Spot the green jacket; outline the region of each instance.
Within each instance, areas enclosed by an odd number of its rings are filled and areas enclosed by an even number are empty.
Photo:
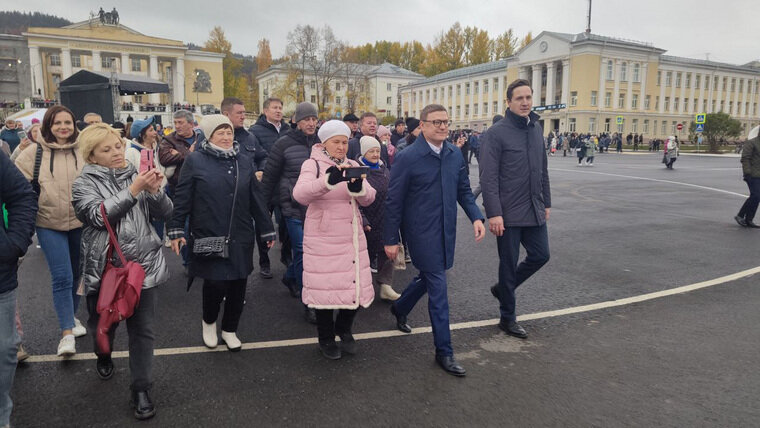
[[[744,143],[742,151],[741,160],[744,176],[749,175],[754,178],[760,178],[760,136],[748,140]]]

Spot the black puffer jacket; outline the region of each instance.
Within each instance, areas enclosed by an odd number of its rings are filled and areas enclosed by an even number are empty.
[[[366,180],[375,189],[376,193],[374,202],[368,206],[359,208],[362,214],[364,226],[370,226],[371,230],[365,232],[369,254],[371,259],[377,255],[384,253],[383,235],[384,213],[385,200],[386,200],[390,178],[390,172],[382,161],[379,169],[371,169]],[[356,159],[360,165],[369,166],[362,159],[362,155]]]
[[[265,115],[261,114],[256,123],[249,128],[249,132],[256,136],[259,142],[268,154],[270,152],[276,141],[290,131],[291,131],[291,127],[285,121],[281,121],[280,131],[278,132],[274,125],[268,122]]]
[[[300,130],[296,129],[291,131],[276,141],[270,152],[265,168],[261,185],[264,199],[273,205],[280,205],[283,216],[295,218],[302,220],[305,218],[306,208],[293,199],[292,192],[300,174],[301,166],[311,155],[311,147],[320,141],[316,135],[307,136]]]
[[[26,253],[28,247],[32,242],[31,238],[34,232],[35,221],[38,207],[36,193],[32,190],[32,186],[4,153],[0,153],[0,208],[5,204],[8,214],[8,221],[7,228],[0,216],[0,294],[5,293],[18,287],[17,276],[18,259]]]
[[[265,150],[261,145],[257,138],[242,127],[234,129],[235,140],[240,144],[240,149],[244,151],[246,155],[254,160],[255,171],[263,171],[267,154]]]

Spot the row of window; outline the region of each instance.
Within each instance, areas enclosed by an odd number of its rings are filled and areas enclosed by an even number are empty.
[[[605,118],[601,132],[607,133],[616,132],[621,133],[626,132],[648,134],[650,131],[650,119],[644,119],[640,126],[639,119],[632,119],[630,129],[625,128],[625,117],[622,124],[617,124],[614,118]],[[660,135],[671,134],[676,134],[679,132],[677,128],[679,121],[670,121],[662,120],[659,124],[657,119],[652,122],[652,131],[656,132],[660,128]],[[596,119],[592,117],[588,119],[588,133],[594,134],[598,133]],[[579,132],[576,118],[568,118],[568,132]],[[658,129],[658,123],[660,126]]]
[[[118,57],[101,56],[101,68],[111,68],[117,61]],[[140,58],[130,58],[131,66],[131,71],[136,72],[142,71],[142,62]],[[71,61],[72,67],[78,68],[82,67],[82,55],[72,54],[71,57]],[[61,59],[59,54],[49,54],[49,65],[54,66],[61,66]]]
[[[483,93],[488,93],[490,87],[495,92],[499,91],[499,78],[493,78],[491,87],[489,78],[481,81],[470,82],[464,84],[464,89],[465,95],[478,94],[480,93],[480,89],[482,88]],[[430,89],[425,90],[424,93],[428,100],[438,101],[439,97],[439,91],[442,98],[445,94],[446,87],[432,88],[432,99]],[[454,88],[456,88],[456,95],[460,97],[462,86],[461,84],[447,86],[449,99],[454,95]],[[422,99],[423,95],[423,91],[412,92],[412,102],[416,102],[418,96]]]
[[[720,88],[724,93],[728,89],[730,83],[730,91],[735,92],[738,84],[738,92],[744,92],[745,88],[745,79],[730,78],[726,76],[716,76],[704,75],[704,89],[709,89],[712,84],[712,89],[716,91]],[[692,80],[692,73],[665,71],[665,87],[672,87],[674,82],[676,88],[682,88],[682,82],[685,88],[691,88]],[[698,74],[694,74],[693,79],[694,89],[702,89],[702,75]],[[752,91],[752,86],[753,82],[747,80],[746,88],[747,92],[753,92],[757,94],[760,82],[754,80],[754,91]],[[658,70],[657,77],[657,85],[660,86],[663,72]]]
[[[335,99],[335,104],[340,105],[341,105],[342,100],[342,96],[336,96]],[[311,95],[310,99],[311,103],[312,103],[316,104],[317,102],[316,95]],[[386,104],[390,105],[391,103],[392,105],[392,97],[390,97],[392,96],[386,97]],[[268,95],[268,91],[265,91],[264,96],[267,97]]]
[[[629,66],[628,62],[622,62],[620,66],[619,77],[619,81],[628,81]],[[634,82],[640,82],[641,74],[640,72],[641,70],[640,64],[634,63],[631,68],[632,80]],[[614,80],[614,61],[608,59],[607,63],[606,80]]]
[[[699,100],[696,98],[691,99],[687,98],[673,98],[673,111],[688,110],[691,101],[691,111],[711,112],[724,111],[726,106],[725,101],[721,100],[718,105],[717,100],[712,100],[709,104],[707,99],[703,100],[702,107],[699,111]],[[620,93],[618,97],[617,104],[618,109],[626,109],[626,93]],[[640,100],[639,94],[632,94],[630,109],[634,110],[638,109]],[[742,109],[742,104],[738,102],[729,101],[726,111],[730,113],[735,111],[734,106],[738,109]],[[612,108],[612,92],[606,92],[604,99],[604,108]],[[573,90],[570,94],[570,106],[578,106],[578,92]],[[594,107],[598,106],[598,91],[591,91],[590,105]],[[663,111],[670,111],[671,105],[671,97],[664,97]],[[737,113],[749,114],[750,110],[750,102],[745,102],[742,110]],[[646,95],[644,99],[644,109],[649,111],[651,96]],[[659,110],[660,105],[660,97],[656,95],[654,110]],[[757,115],[757,103],[753,103],[753,115]]]

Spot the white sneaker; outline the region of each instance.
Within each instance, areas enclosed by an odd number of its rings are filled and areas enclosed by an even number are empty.
[[[400,296],[390,285],[386,284],[380,284],[380,298],[383,300],[396,301]]]
[[[218,339],[216,327],[216,323],[207,324],[205,321],[202,321],[203,327],[203,339],[205,346],[212,349],[217,347],[218,343]]]
[[[237,337],[235,332],[228,332],[222,331],[221,336],[223,342],[227,345],[228,349],[232,352],[236,352],[241,350],[242,345],[241,341]]]
[[[84,336],[88,333],[87,332],[86,328],[84,327],[79,319],[76,318],[74,319],[75,325],[72,331],[73,334],[76,338]]]
[[[75,336],[72,334],[68,334],[61,339],[58,346],[57,352],[57,356],[61,356],[68,357],[72,356],[76,354],[75,341]]]

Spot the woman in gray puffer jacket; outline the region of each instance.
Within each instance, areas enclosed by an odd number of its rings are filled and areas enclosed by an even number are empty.
[[[139,302],[132,316],[126,320],[128,330],[132,399],[137,419],[148,419],[156,413],[148,394],[151,384],[154,332],[154,316],[157,297],[155,287],[167,281],[169,276],[162,250],[162,243],[150,223],[151,219],[169,220],[173,210],[172,203],[160,187],[164,176],[154,169],[138,173],[133,165],[125,161],[125,144],[116,130],[105,124],[89,125],[80,135],[78,141],[82,156],[87,163],[72,187],[72,201],[77,218],[84,224],[82,236],[80,263],[90,317],[88,323],[92,331],[97,331],[99,316],[96,310],[102,273],[105,266],[109,237],[99,207],[104,204],[108,220],[113,226],[126,260],[139,262],[146,274]],[[98,357],[96,371],[101,378],[108,379],[113,375],[113,364],[110,354],[100,353],[96,341],[95,352]],[[112,344],[116,326],[112,326],[109,337]],[[120,262],[115,258],[114,265],[119,266]]]

